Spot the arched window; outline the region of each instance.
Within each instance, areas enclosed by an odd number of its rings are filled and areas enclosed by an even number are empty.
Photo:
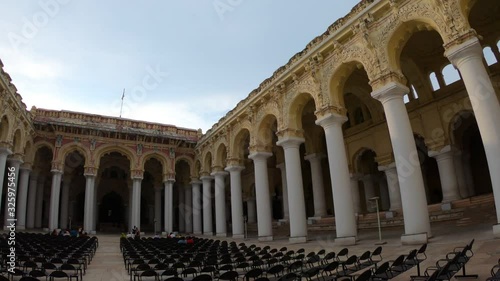
[[[410,95],[406,94],[404,96],[404,103],[406,104],[410,102],[409,96]]]
[[[443,68],[442,72],[444,80],[446,85],[449,85],[459,80],[460,80],[460,76],[458,72],[454,67],[452,64],[449,64]]]
[[[413,86],[415,85],[411,85],[411,90],[413,97],[414,100],[418,99],[419,97],[415,87]]]
[[[490,65],[497,63],[497,61],[493,52],[491,48],[489,47],[485,47],[483,50],[484,57],[486,62],[488,66],[492,66]]]
[[[429,76],[432,87],[434,91],[436,91],[440,89],[440,86],[435,72],[432,72]]]

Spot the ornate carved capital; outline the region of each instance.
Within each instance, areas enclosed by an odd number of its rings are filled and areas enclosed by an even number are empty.
[[[396,83],[400,84],[405,85],[407,84],[407,80],[404,75],[400,72],[388,71],[389,72],[384,72],[378,77],[377,77],[371,81],[369,83],[374,91],[379,90],[377,89],[381,88],[390,83]]]
[[[290,128],[286,128],[277,132],[276,134],[280,139],[291,138],[303,138],[304,136],[303,130],[294,129]]]
[[[97,174],[97,169],[96,167],[88,166],[86,167],[84,167],[84,175],[87,176],[96,176]]]
[[[142,181],[143,177],[144,171],[139,169],[134,169],[136,170],[131,170],[131,179],[141,179]]]
[[[328,115],[332,114],[337,115],[346,116],[348,110],[343,107],[339,106],[326,106],[316,111],[315,114],[318,120]]]

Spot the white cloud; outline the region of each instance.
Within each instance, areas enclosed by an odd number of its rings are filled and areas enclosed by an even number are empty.
[[[36,55],[26,50],[22,52],[17,52],[7,48],[0,48],[0,53],[5,57],[4,68],[9,74],[17,80],[21,80],[23,77],[26,78],[35,80],[56,79],[62,78],[67,71],[66,67],[62,62],[43,56]]]

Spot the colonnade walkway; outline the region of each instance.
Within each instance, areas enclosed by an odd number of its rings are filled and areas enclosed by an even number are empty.
[[[479,274],[479,280],[484,280],[489,276],[491,267],[496,264],[500,256],[500,239],[494,239],[491,230],[491,222],[478,222],[467,226],[457,227],[455,221],[432,223],[433,236],[430,240],[426,252],[428,259],[421,264],[422,271],[429,266],[433,266],[438,259],[442,258],[456,247],[464,246],[474,238],[475,242],[473,246],[474,257],[467,263],[467,272],[473,274]],[[96,254],[84,278],[85,280],[122,281],[130,280],[123,263],[123,258],[119,248],[119,234],[98,234],[99,246]],[[333,244],[334,236],[328,232],[317,232],[310,234],[307,243],[290,244],[285,236],[278,236],[274,241],[264,242],[259,242],[256,237],[245,239],[238,239],[201,236],[208,238],[239,242],[243,242],[248,245],[255,244],[262,247],[269,245],[270,247],[279,249],[284,246],[291,250],[305,249],[305,254],[313,251],[317,252],[321,249],[337,252],[344,247]],[[407,254],[411,249],[419,248],[419,245],[402,246],[400,238],[403,228],[398,226],[382,229],[383,241],[387,243],[382,245],[383,249],[382,255],[384,261],[392,260],[402,254]],[[378,238],[377,228],[367,230],[360,230],[358,243],[353,246],[348,246],[350,254],[359,255],[367,250],[373,251],[377,246]],[[416,275],[416,269],[414,268],[392,280],[410,280],[410,275]]]

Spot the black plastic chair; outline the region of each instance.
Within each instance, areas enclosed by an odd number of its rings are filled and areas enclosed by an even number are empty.
[[[239,275],[238,272],[234,271],[228,271],[220,275],[218,279],[220,280],[235,281],[236,281]]]

